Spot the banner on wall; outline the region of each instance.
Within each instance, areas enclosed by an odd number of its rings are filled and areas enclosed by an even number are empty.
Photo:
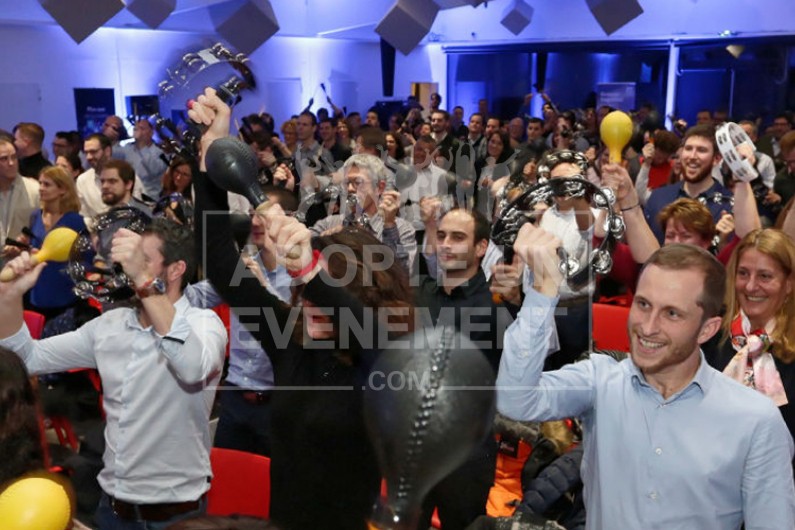
[[[101,132],[102,126],[106,117],[115,115],[115,98],[114,89],[90,88],[74,88],[75,105],[77,120],[77,129],[83,137],[95,133]]]
[[[636,109],[636,83],[632,82],[624,82],[620,83],[599,83],[597,86],[597,107],[607,106],[627,112]]]

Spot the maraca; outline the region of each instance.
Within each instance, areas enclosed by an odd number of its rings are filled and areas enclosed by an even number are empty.
[[[273,206],[262,191],[257,179],[258,166],[256,157],[250,147],[235,137],[224,137],[214,141],[207,150],[206,157],[207,175],[214,184],[226,191],[243,195],[255,208],[256,213],[263,217],[269,208]],[[300,249],[294,248],[288,252],[288,258],[295,259],[300,256]]]
[[[63,530],[70,527],[74,505],[74,495],[70,484],[62,477],[44,472],[39,472],[26,475],[8,485],[0,494],[0,528],[7,530]]]
[[[606,115],[601,123],[600,130],[601,139],[608,148],[610,163],[620,163],[622,160],[622,151],[631,138],[633,130],[633,124],[631,118],[625,113],[621,111],[613,111]]]
[[[68,260],[72,246],[78,235],[76,231],[65,227],[58,227],[50,231],[45,238],[41,248],[38,253],[32,255],[32,259],[37,263],[41,263],[47,261],[64,262]],[[0,274],[0,281],[5,282],[11,281],[17,277],[11,268],[5,267]]]
[[[386,384],[379,388],[372,385],[365,390],[364,401],[365,423],[387,485],[387,496],[377,502],[368,525],[368,530],[416,530],[423,499],[436,484],[463,463],[486,437],[492,424],[495,410],[494,373],[486,359],[469,339],[449,326],[429,332],[422,331],[387,345],[372,368],[371,374],[380,374],[389,382],[400,381],[407,384]]]

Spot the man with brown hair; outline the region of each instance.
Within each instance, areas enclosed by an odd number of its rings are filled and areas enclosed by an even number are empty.
[[[563,279],[558,264],[559,239],[528,223],[521,229],[514,247],[517,254],[534,271],[534,288],[527,293],[517,320],[506,332],[497,385],[497,409],[510,418],[526,421],[543,421],[580,416],[584,430],[582,474],[589,530],[625,528],[688,528],[737,529],[744,521],[746,528],[795,528],[795,498],[791,462],[795,449],[788,430],[773,401],[717,372],[706,363],[700,347],[720,330],[726,275],[722,265],[705,250],[691,245],[669,244],[651,255],[642,271],[628,319],[630,358],[620,362],[608,355],[591,355],[589,360],[541,373],[559,287]]]
[[[42,147],[45,135],[43,128],[39,124],[27,122],[20,122],[14,128],[14,144],[16,148],[19,159],[19,171],[20,175],[37,179],[42,169],[52,165],[44,156],[42,152]]]
[[[683,146],[680,158],[682,164],[683,180],[679,182],[658,188],[652,192],[644,209],[647,221],[659,242],[663,241],[664,235],[656,220],[659,213],[666,205],[681,197],[686,197],[705,200],[715,222],[719,221],[724,211],[730,211],[731,207],[728,201],[732,193],[712,177],[712,170],[722,160],[716,144],[714,127],[707,125],[698,125],[688,129],[682,141]]]

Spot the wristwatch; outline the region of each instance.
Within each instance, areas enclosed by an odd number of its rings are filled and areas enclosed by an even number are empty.
[[[163,279],[155,277],[148,280],[141,286],[135,289],[136,294],[141,300],[152,295],[161,295],[166,293],[166,285]]]

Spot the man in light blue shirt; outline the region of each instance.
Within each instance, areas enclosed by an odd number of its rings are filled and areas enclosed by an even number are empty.
[[[106,416],[104,466],[97,478],[103,493],[94,521],[104,530],[162,530],[177,521],[204,513],[211,475],[209,417],[223,367],[226,332],[215,313],[191,307],[182,292],[188,278],[194,274],[196,262],[192,231],[165,219],[157,219],[140,235],[123,228],[114,233],[110,259],[121,266],[133,283],[139,302],[137,308],[121,308],[106,312],[75,331],[34,342],[23,322],[22,296],[35,283],[45,263],[37,265],[25,251],[8,265],[17,275],[17,280],[0,285],[0,344],[18,354],[32,375],[81,368],[97,368],[103,384],[103,408]]]
[[[727,378],[707,365],[699,346],[718,332],[725,285],[725,270],[707,251],[687,245],[667,245],[653,254],[642,271],[628,321],[631,348],[630,357],[621,363],[601,354],[553,372],[541,373],[561,278],[556,251],[561,241],[529,223],[522,228],[515,244],[516,253],[534,270],[534,290],[528,292],[516,322],[507,330],[497,383],[497,407],[502,414],[530,422],[580,416],[585,429],[583,471],[588,530],[643,529],[738,529],[744,521],[746,529],[795,529],[795,491],[792,474],[793,442],[777,408],[771,399]]]

